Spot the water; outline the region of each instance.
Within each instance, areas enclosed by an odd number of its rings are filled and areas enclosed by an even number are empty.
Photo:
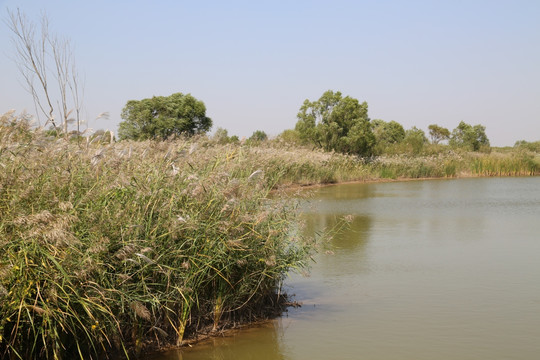
[[[370,184],[348,184],[317,189],[304,208],[307,235],[314,235],[329,227],[336,227],[345,216],[350,215],[351,225],[337,234],[317,255],[309,277],[293,276],[287,281],[288,292],[296,294],[296,300],[304,302],[300,309],[291,309],[281,319],[225,338],[214,339],[187,349],[168,353],[152,359],[221,359],[355,359],[378,360],[407,359],[490,359],[540,359],[540,178],[485,178]]]

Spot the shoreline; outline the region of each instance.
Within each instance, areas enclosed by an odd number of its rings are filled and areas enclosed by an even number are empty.
[[[228,321],[222,324],[219,329],[214,330],[211,324],[192,334],[187,334],[180,345],[175,345],[171,343],[160,346],[158,345],[153,347],[150,343],[149,346],[141,355],[154,356],[172,351],[180,351],[184,348],[188,347],[190,348],[215,338],[224,338],[233,336],[245,330],[264,326],[274,321],[287,313],[289,308],[297,308],[302,306],[302,303],[295,301],[289,301],[286,294],[281,294],[284,298],[282,304],[278,304],[278,308],[270,310],[259,319],[251,321],[247,320],[242,320],[235,322]]]
[[[477,175],[470,173],[466,174],[462,174],[457,176],[439,177],[402,177],[394,179],[388,178],[376,178],[368,179],[348,180],[332,182],[326,182],[302,184],[293,184],[281,185],[271,191],[274,192],[284,191],[285,192],[297,190],[306,190],[324,187],[351,184],[367,184],[384,183],[401,182],[418,181],[441,180],[453,180],[477,178],[503,178],[526,177],[535,177],[540,176],[540,174],[522,175]]]

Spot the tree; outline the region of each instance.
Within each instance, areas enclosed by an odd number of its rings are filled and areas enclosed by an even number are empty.
[[[206,116],[206,108],[203,102],[196,99],[190,94],[175,93],[167,97],[160,96],[139,100],[132,100],[128,101],[121,114],[123,120],[119,126],[119,137],[121,140],[126,139],[143,140],[148,139],[159,139],[163,140],[173,136],[184,135],[191,136],[197,134],[205,133],[210,130],[212,124],[212,120]]]
[[[386,122],[380,119],[376,119],[371,121],[372,130],[375,138],[376,144],[375,146],[377,155],[385,152],[390,145],[397,144],[401,143],[405,137],[405,131],[403,126],[395,121]]]
[[[394,121],[386,122],[382,120],[372,120],[373,130],[374,134],[377,140],[389,144],[400,143],[405,137],[405,131],[402,125]]]
[[[254,141],[259,142],[267,140],[268,138],[267,134],[264,131],[258,130],[254,132],[249,139],[250,141]]]
[[[320,146],[327,151],[336,151],[349,154],[370,155],[375,141],[370,125],[368,114],[368,106],[366,102],[360,104],[358,100],[347,96],[343,98],[341,93],[328,90],[316,101],[305,100],[297,116],[298,120],[295,129],[299,134],[302,141]]]
[[[76,68],[70,41],[49,32],[49,20],[45,13],[42,17],[40,29],[17,9],[16,13],[8,11],[9,17],[7,24],[12,33],[15,47],[15,61],[25,81],[27,90],[32,95],[38,119],[40,111],[47,119],[45,125],[50,123],[56,131],[62,130],[64,135],[68,137],[68,125],[71,121],[75,121],[77,126],[77,133],[80,133],[80,113],[82,105],[82,96],[81,83]],[[51,86],[50,80],[51,76],[55,79],[56,88]],[[57,123],[56,117],[60,117],[60,127]],[[57,98],[53,97],[57,93]]]
[[[433,144],[437,144],[441,141],[450,139],[450,131],[446,128],[437,125],[437,124],[433,124],[428,126],[429,132],[430,137]]]
[[[490,145],[489,140],[485,132],[485,126],[479,125],[472,126],[462,121],[453,131],[450,140],[450,145],[458,147],[462,147],[474,151],[478,151],[482,148],[489,148]]]
[[[278,139],[286,143],[295,144],[302,144],[302,142],[300,138],[300,135],[298,131],[294,129],[287,129],[282,132],[282,133],[278,135]]]
[[[218,127],[215,132],[212,138],[215,142],[222,145],[232,143],[238,143],[239,139],[237,135],[228,136],[228,130],[224,129],[225,128]]]
[[[413,126],[413,127],[405,132],[405,137],[403,142],[407,144],[411,147],[413,154],[419,154],[428,140],[427,139],[424,131]]]
[[[530,142],[523,140],[515,141],[514,148],[523,149],[534,152],[540,152],[540,141]]]
[[[217,142],[219,144],[227,144],[229,141],[228,131],[226,129],[219,127],[218,127],[215,132],[213,136],[213,140]]]

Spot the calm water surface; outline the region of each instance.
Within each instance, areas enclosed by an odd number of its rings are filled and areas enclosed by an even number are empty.
[[[247,330],[230,337],[214,339],[190,348],[164,354],[153,360],[236,359],[363,359],[367,360],[420,359],[490,359],[540,359],[540,178],[490,178],[371,184],[337,185],[316,190],[304,206],[307,235],[313,235],[337,224],[345,215],[353,215],[350,227],[337,234],[316,256],[309,277],[293,276],[287,280],[287,291],[304,305],[298,309],[291,309],[282,318],[263,326]]]

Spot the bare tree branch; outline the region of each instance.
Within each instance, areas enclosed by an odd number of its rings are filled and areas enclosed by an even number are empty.
[[[46,124],[50,122],[56,130],[61,130],[67,138],[69,123],[73,120],[77,122],[77,132],[80,133],[80,113],[82,101],[81,92],[79,88],[80,84],[73,57],[71,42],[67,39],[62,39],[49,32],[49,20],[46,14],[42,14],[40,33],[36,32],[36,25],[29,20],[18,8],[16,12],[8,11],[9,17],[7,24],[12,33],[15,47],[15,61],[25,81],[27,90],[32,96],[39,120],[39,112],[43,113],[47,119]],[[56,81],[57,88],[52,93],[48,80],[50,70]],[[61,123],[61,129],[55,121],[55,109],[58,113]],[[57,94],[58,98],[55,102],[58,108],[53,107],[53,94]],[[75,112],[75,119],[68,118]]]

